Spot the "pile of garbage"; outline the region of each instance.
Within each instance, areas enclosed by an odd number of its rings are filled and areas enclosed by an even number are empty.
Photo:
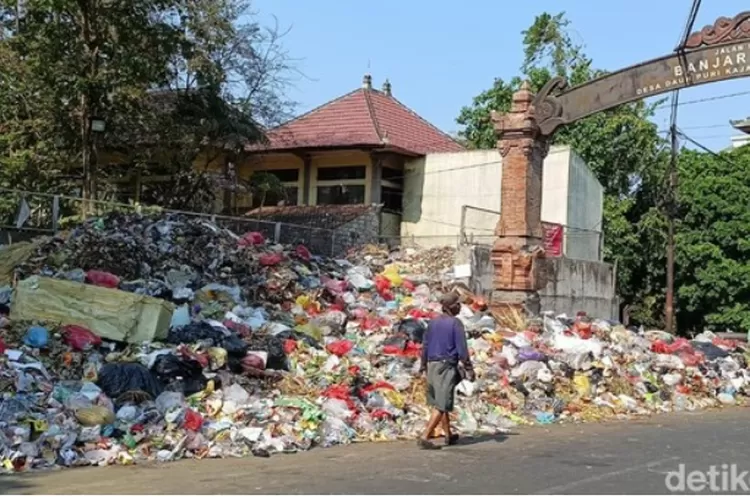
[[[446,250],[433,250],[427,265],[417,254],[366,247],[341,260],[313,257],[304,245],[275,246],[258,233],[238,235],[202,220],[176,216],[113,215],[87,222],[66,235],[36,242],[0,292],[0,461],[7,472],[63,466],[119,464],[187,458],[257,456],[360,441],[383,441],[416,438],[428,417],[423,376],[419,376],[421,342],[429,320],[439,314],[438,297],[448,289],[433,274],[449,265],[436,261]],[[632,331],[608,321],[548,315],[528,321],[515,332],[489,312],[484,301],[460,287],[463,305],[459,317],[467,331],[478,379],[460,383],[454,422],[462,435],[503,432],[517,425],[621,418],[742,403],[750,390],[749,355],[746,343],[724,340],[708,332],[690,341],[657,331]]]

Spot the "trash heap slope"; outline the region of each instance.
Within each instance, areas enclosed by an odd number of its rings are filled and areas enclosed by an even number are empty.
[[[203,220],[174,216],[114,215],[88,221],[63,237],[43,240],[16,269],[19,282],[0,291],[0,458],[6,472],[50,467],[270,454],[352,442],[415,438],[427,419],[424,380],[419,374],[421,343],[428,320],[439,314],[437,299],[446,289],[439,275],[450,263],[449,250],[391,253],[379,247],[367,247],[338,260],[315,257],[302,245],[272,246],[258,233],[237,235]],[[656,331],[633,331],[604,320],[547,316],[528,321],[516,332],[500,326],[482,300],[461,289],[463,305],[459,317],[467,331],[478,379],[460,383],[454,422],[462,435],[501,432],[518,425],[620,418],[743,403],[750,384],[746,344],[721,339],[708,332],[690,341]]]

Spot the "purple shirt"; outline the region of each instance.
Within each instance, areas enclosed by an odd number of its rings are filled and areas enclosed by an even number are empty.
[[[446,360],[461,361],[467,363],[470,361],[465,332],[463,325],[457,318],[447,315],[443,315],[430,321],[426,332],[423,339],[422,358],[423,367],[430,361],[437,361]]]

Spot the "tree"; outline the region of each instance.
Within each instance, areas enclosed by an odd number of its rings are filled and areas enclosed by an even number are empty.
[[[285,119],[293,104],[284,98],[284,91],[294,67],[279,41],[283,35],[276,27],[264,28],[254,21],[247,4],[239,0],[39,0],[0,0],[0,60],[3,70],[0,76],[0,167],[0,185],[22,186],[39,190],[65,190],[77,184],[85,197],[97,197],[97,178],[100,192],[109,190],[104,176],[97,176],[92,155],[103,149],[120,154],[124,162],[145,174],[172,175],[192,169],[199,159],[207,166],[225,154],[234,162],[247,144],[263,140],[263,127]],[[90,118],[99,116],[106,121],[107,132],[93,141]],[[192,179],[205,185],[199,175],[183,175],[180,182]]]
[[[749,331],[750,325],[750,222],[750,146],[715,155],[683,149],[679,158],[680,183],[678,190],[678,201],[680,209],[676,231],[676,291],[678,307],[677,314],[678,324],[684,329],[700,331],[704,328],[722,330]]]
[[[554,136],[554,143],[568,145],[579,154],[596,175],[605,191],[603,228],[580,228],[604,231],[605,259],[618,264],[618,293],[627,302],[636,305],[636,318],[650,323],[659,321],[654,298],[663,289],[663,282],[655,281],[664,254],[659,212],[652,209],[658,204],[664,161],[663,140],[659,137],[655,124],[650,121],[655,105],[649,106],[640,101],[606,111],[563,127]],[[574,43],[568,32],[569,22],[563,13],[552,15],[545,13],[537,17],[531,27],[523,32],[524,60],[519,77],[514,77],[508,82],[496,78],[492,88],[476,96],[471,105],[461,109],[457,122],[464,127],[461,134],[472,148],[494,148],[496,140],[490,116],[492,110],[509,111],[513,92],[519,88],[523,80],[529,81],[533,91],[537,92],[554,76],[564,77],[572,85],[578,85],[605,73],[595,69],[581,46]],[[644,245],[655,253],[644,256]]]
[[[256,172],[251,177],[249,182],[250,190],[254,198],[258,198],[260,207],[264,207],[269,194],[281,197],[285,197],[286,193],[283,184],[277,176],[267,172]]]

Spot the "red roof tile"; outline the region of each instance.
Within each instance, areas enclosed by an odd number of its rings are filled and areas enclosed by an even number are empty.
[[[399,149],[409,153],[420,155],[431,153],[464,151],[464,147],[391,96],[377,90],[361,88],[327,103],[305,114],[267,132],[269,144],[251,148],[270,151],[303,148],[348,147],[371,147]]]
[[[380,205],[361,205],[335,205],[299,206],[278,206],[257,208],[247,212],[246,216],[253,219],[273,221],[325,229],[334,229],[370,212],[379,210]]]

